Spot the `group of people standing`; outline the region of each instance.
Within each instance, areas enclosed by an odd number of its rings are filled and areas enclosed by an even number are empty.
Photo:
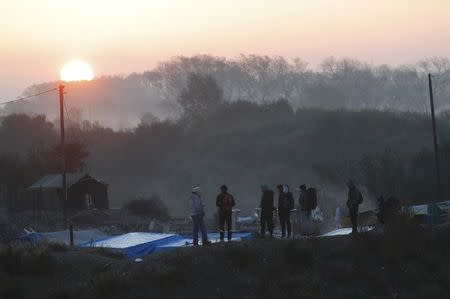
[[[312,212],[317,206],[317,197],[315,188],[309,188],[304,184],[300,185],[297,189],[300,193],[298,199],[298,209],[295,209],[295,202],[294,197],[287,184],[280,184],[276,186],[278,194],[278,204],[276,209],[274,203],[275,194],[267,184],[261,186],[262,193],[260,203],[260,229],[261,237],[265,237],[267,228],[270,237],[273,237],[274,227],[274,212],[277,212],[281,230],[281,237],[290,237],[292,233],[291,216],[292,211],[296,212],[296,219],[299,219],[300,234],[308,236],[312,235],[313,231],[312,226]],[[228,241],[232,240],[232,210],[236,203],[234,197],[229,193],[227,185],[221,185],[220,192],[216,199],[216,206],[218,207],[219,225],[220,241],[224,241],[226,229]],[[193,246],[198,245],[198,233],[201,232],[202,240],[202,245],[210,244],[204,220],[204,205],[201,198],[200,187],[195,186],[189,199],[190,208],[193,227]],[[352,224],[352,232],[357,234],[357,222],[358,208],[363,200],[362,195],[353,182],[349,180],[348,184],[348,193],[347,204]]]
[[[291,217],[292,211],[297,212],[297,216],[300,222],[301,233],[308,235],[312,235],[312,223],[311,214],[312,210],[316,208],[317,202],[315,188],[308,188],[303,183],[298,189],[300,193],[298,200],[299,209],[294,211],[295,203],[294,197],[287,184],[281,185],[282,184],[276,186],[278,193],[278,208],[276,209],[274,205],[274,192],[266,185],[261,185],[262,196],[260,205],[261,213],[260,219],[261,231],[261,237],[265,237],[267,227],[270,237],[273,237],[274,224],[273,217],[274,211],[277,211],[281,230],[281,237],[290,237],[292,232]]]
[[[204,205],[201,198],[200,186],[195,186],[192,191],[189,201],[193,226],[193,245],[198,246],[198,233],[201,232],[202,240],[202,244],[205,245],[210,244],[207,234],[206,226],[204,220]],[[228,188],[226,185],[222,185],[220,194],[216,197],[216,205],[219,210],[219,223],[220,241],[223,242],[225,237],[225,225],[227,232],[227,238],[229,242],[232,238],[232,210],[235,205],[234,197],[228,192]]]

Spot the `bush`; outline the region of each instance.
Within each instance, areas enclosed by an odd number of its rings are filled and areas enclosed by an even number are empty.
[[[163,202],[161,200],[158,195],[153,195],[147,198],[145,197],[140,197],[130,201],[128,203],[124,204],[123,209],[127,211],[136,216],[149,218],[161,220],[167,220],[170,218],[167,205]]]

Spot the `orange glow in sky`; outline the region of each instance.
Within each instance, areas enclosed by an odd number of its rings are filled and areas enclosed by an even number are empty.
[[[18,96],[27,85],[58,79],[59,67],[74,57],[83,57],[95,66],[96,74],[123,74],[147,70],[159,62],[176,55],[208,54],[233,58],[241,54],[256,54],[281,55],[289,58],[300,57],[314,65],[329,56],[357,58],[368,62],[395,64],[412,63],[423,58],[433,56],[448,56],[450,52],[450,0],[425,1],[421,0],[219,0],[52,0],[0,1],[0,99]]]
[[[94,75],[92,67],[87,63],[83,61],[79,60],[74,60],[66,63],[62,68],[60,72],[60,79],[67,82],[70,81],[89,81],[93,79]]]

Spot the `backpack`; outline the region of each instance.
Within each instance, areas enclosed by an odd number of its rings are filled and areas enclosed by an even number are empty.
[[[317,205],[317,198],[316,189],[314,188],[308,188],[306,193],[307,199],[307,204],[308,210],[312,210],[316,209]]]

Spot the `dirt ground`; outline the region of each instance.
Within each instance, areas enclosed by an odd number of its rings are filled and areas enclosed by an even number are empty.
[[[101,249],[78,250],[67,247],[48,244],[39,246],[17,245],[0,247],[0,298],[235,298],[450,298],[450,231],[446,228],[434,232],[418,227],[408,227],[386,229],[384,234],[366,233],[357,237],[345,236],[296,240],[253,240],[193,248],[176,249],[148,256],[138,263]]]

